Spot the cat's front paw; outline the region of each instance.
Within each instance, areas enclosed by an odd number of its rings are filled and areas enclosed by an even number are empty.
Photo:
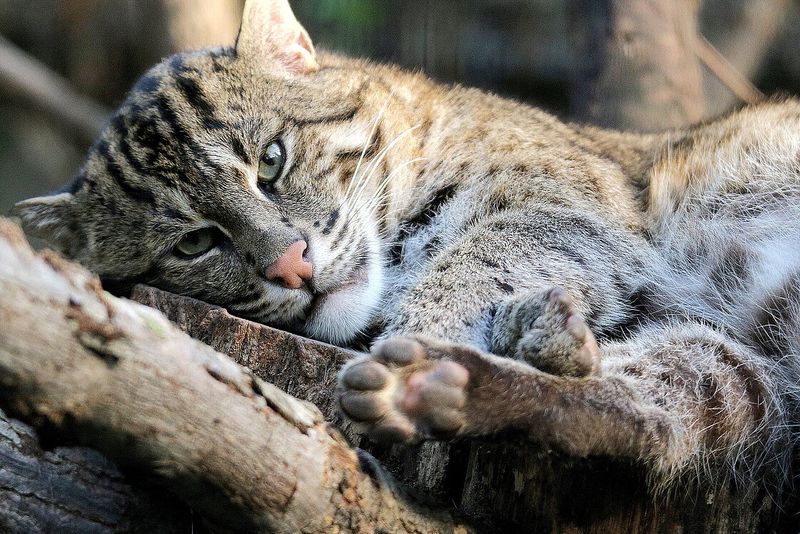
[[[581,316],[575,309],[571,298],[562,288],[554,288],[548,292],[543,312],[529,331],[524,334],[518,342],[516,349],[518,357],[527,361],[543,371],[562,376],[587,376],[599,373],[599,351],[593,334]]]
[[[370,356],[356,361],[348,365],[340,372],[338,384],[338,396],[340,407],[348,417],[367,426],[369,435],[374,439],[384,441],[409,441],[420,437],[443,438],[455,436],[465,423],[463,411],[466,401],[466,386],[470,375],[464,366],[452,361],[431,359],[425,344],[413,338],[396,337],[382,342],[374,347]]]
[[[598,348],[593,334],[575,307],[572,298],[562,288],[553,288],[544,292],[525,295],[504,303],[498,310],[493,327],[493,347],[496,352],[514,357],[550,374],[580,377],[598,374],[600,365]]]

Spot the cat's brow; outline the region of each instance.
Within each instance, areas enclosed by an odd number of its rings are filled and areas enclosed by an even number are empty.
[[[325,134],[326,143],[328,144],[328,152],[332,152],[338,157],[348,158],[353,157],[359,157],[366,146],[368,153],[371,146],[371,141],[370,136],[374,137],[374,133],[371,129],[372,124],[366,125],[357,122],[344,127],[337,125],[330,125]]]
[[[254,175],[254,169],[252,164],[245,161],[239,156],[230,144],[224,143],[206,145],[205,150],[209,159],[215,163],[220,169],[235,169],[248,176]]]
[[[250,156],[247,151],[244,145],[237,135],[231,135],[231,147],[235,154],[241,161],[247,165],[251,165],[252,161]]]
[[[155,202],[155,196],[152,191],[144,187],[133,182],[134,173],[127,172],[115,155],[111,152],[109,144],[106,140],[102,140],[96,145],[96,149],[104,164],[107,176],[132,200],[136,202],[151,204]]]
[[[184,75],[178,75],[175,79],[175,86],[188,104],[194,109],[200,118],[205,129],[211,130],[224,128],[225,124],[218,115],[215,107],[206,96],[198,83],[194,78]]]

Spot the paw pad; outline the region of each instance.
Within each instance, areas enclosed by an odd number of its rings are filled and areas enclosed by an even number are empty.
[[[443,437],[455,434],[464,424],[463,409],[466,403],[466,386],[469,380],[469,372],[456,362],[431,360],[424,344],[412,338],[392,338],[376,345],[369,357],[353,363],[343,369],[339,378],[339,404],[348,417],[367,426],[372,439],[388,441],[406,441],[418,436]]]

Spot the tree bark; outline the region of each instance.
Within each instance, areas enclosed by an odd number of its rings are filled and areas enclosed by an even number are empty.
[[[114,465],[96,451],[81,447],[61,447],[47,451],[41,448],[37,435],[30,427],[7,417],[0,411],[0,532],[71,532],[90,533],[123,532],[172,533],[189,532],[196,522],[189,507],[159,488],[151,487],[148,491],[131,485]]]
[[[149,286],[137,285],[129,295],[131,299],[160,311],[177,326],[194,338],[210,346],[215,350],[226,355],[240,365],[248,367],[255,375],[298,398],[311,402],[320,410],[326,420],[350,429],[335,405],[333,392],[335,388],[338,370],[346,361],[355,356],[354,352],[232,316],[225,309],[190,298],[178,296]],[[357,436],[353,431],[352,438]]]
[[[151,308],[117,299],[102,291],[96,278],[47,250],[38,257],[30,250],[16,226],[0,220],[0,325],[0,408],[34,425],[52,442],[92,445],[126,471],[146,474],[186,501],[214,530],[233,531],[255,530],[273,532],[370,531],[377,527],[396,532],[466,531],[447,514],[430,511],[400,497],[390,480],[370,457],[351,448],[310,403],[295,399],[201,343],[186,336]]]
[[[732,486],[705,492],[697,489],[674,495],[671,500],[654,496],[649,490],[642,473],[636,466],[603,458],[577,459],[556,455],[512,436],[454,443],[430,442],[412,446],[388,447],[375,444],[360,437],[340,415],[332,399],[336,370],[350,355],[338,348],[233,317],[221,308],[145,286],[136,286],[131,297],[159,309],[182,329],[240,363],[250,366],[256,374],[301,398],[314,401],[328,420],[337,422],[352,441],[378,458],[404,486],[425,497],[431,505],[454,507],[489,532],[559,532],[648,533],[681,531],[694,532],[754,532],[787,530],[797,503],[782,510],[765,495]]]
[[[571,33],[574,40],[574,65],[571,101],[572,114],[575,118],[607,127],[641,131],[654,131],[684,126],[701,120],[704,115],[703,81],[700,66],[694,52],[694,44],[697,38],[699,0],[573,0],[570,4]]]

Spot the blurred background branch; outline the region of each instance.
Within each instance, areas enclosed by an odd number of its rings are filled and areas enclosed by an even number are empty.
[[[734,96],[743,102],[750,104],[756,103],[764,98],[764,94],[745,76],[706,38],[702,36],[697,36],[692,47],[693,52],[702,63],[730,92]]]
[[[700,13],[702,35],[741,76],[750,81],[763,92],[770,93],[778,89],[794,93],[800,91],[800,70],[796,60],[792,61],[786,56],[798,57],[798,14],[800,10],[800,2],[788,0],[703,0]],[[706,113],[709,117],[718,115],[737,103],[737,95],[716,76],[707,74],[704,78],[704,92],[707,105]]]
[[[92,142],[104,124],[111,110],[89,98],[76,92],[68,81],[55,73],[45,65],[0,36],[0,84],[4,90],[14,95],[47,115],[54,125],[73,132],[83,142]]]

